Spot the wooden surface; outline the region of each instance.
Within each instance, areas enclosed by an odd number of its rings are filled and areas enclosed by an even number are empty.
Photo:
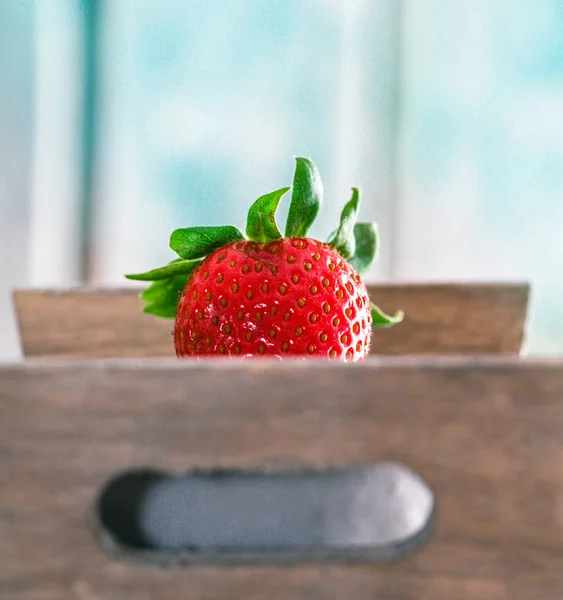
[[[372,354],[492,354],[515,355],[520,353],[524,336],[530,288],[524,284],[411,284],[407,285],[378,285],[369,287],[371,299],[389,313],[402,308],[406,314],[405,322],[395,327],[378,331],[373,337]],[[106,358],[126,356],[137,357],[173,355],[172,322],[143,314],[137,289],[98,290],[86,288],[82,289],[37,291],[19,290],[13,294],[24,354],[30,357],[52,356],[57,357],[91,357]]]
[[[563,476],[563,362],[512,359],[383,358],[359,364],[254,361],[244,364],[226,362],[184,363],[174,360],[100,361],[33,361],[0,369],[0,598],[28,600],[222,600],[227,599],[310,600],[351,598],[358,600],[560,600],[563,596]],[[434,490],[437,502],[436,530],[426,548],[394,566],[326,566],[165,569],[124,562],[108,556],[98,545],[92,523],[92,505],[101,486],[118,471],[141,465],[182,471],[191,467],[340,466],[382,460],[399,461],[421,474]]]

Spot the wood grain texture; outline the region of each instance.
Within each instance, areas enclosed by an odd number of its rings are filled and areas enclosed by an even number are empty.
[[[428,358],[380,358],[357,364],[254,361],[244,364],[221,361],[186,363],[173,360],[89,361],[33,361],[0,369],[0,597],[27,600],[121,600],[128,598],[147,600],[299,599],[410,600],[561,600],[563,587],[563,482],[561,471],[563,453],[563,362],[510,359]],[[324,566],[164,569],[114,560],[98,546],[92,523],[92,506],[98,489],[119,470],[145,466],[181,471],[192,467],[343,466],[381,460],[398,461],[417,471],[431,486],[437,497],[436,532],[424,550],[394,566]]]
[[[411,284],[407,285],[378,285],[369,287],[371,299],[387,311],[393,313],[399,308],[405,310],[406,318],[401,325],[375,333],[372,354],[491,354],[516,355],[520,353],[524,337],[530,287],[525,284]],[[65,290],[18,290],[13,294],[24,354],[30,357],[94,357],[98,358],[164,356],[173,356],[172,322],[142,313],[137,289],[101,289],[81,288]]]

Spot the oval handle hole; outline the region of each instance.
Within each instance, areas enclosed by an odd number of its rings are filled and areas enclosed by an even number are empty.
[[[435,504],[433,492],[422,478],[402,464],[379,463],[374,465],[341,469],[264,472],[225,470],[191,472],[177,477],[152,470],[134,471],[115,476],[103,489],[97,503],[98,518],[106,545],[115,555],[161,561],[173,560],[185,563],[249,563],[327,561],[367,561],[382,562],[403,557],[419,548],[429,536],[434,518]]]

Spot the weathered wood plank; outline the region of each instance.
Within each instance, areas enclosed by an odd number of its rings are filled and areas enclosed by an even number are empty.
[[[413,284],[409,285],[376,285],[369,288],[371,298],[385,310],[393,312],[400,307],[406,312],[406,320],[399,326],[376,333],[372,348],[373,354],[491,354],[516,355],[520,353],[524,337],[529,293],[529,287],[524,284]],[[106,358],[128,356],[173,356],[172,323],[142,313],[138,290],[77,288],[65,290],[19,290],[14,293],[14,302],[25,356],[84,357]]]
[[[204,599],[241,598],[297,599],[353,597],[358,600],[377,598],[401,600],[437,599],[559,600],[561,596],[563,539],[561,459],[563,455],[563,362],[507,359],[407,359],[385,358],[354,365],[271,361],[182,363],[174,360],[92,361],[38,361],[0,368],[0,596],[35,600],[97,598],[116,600],[126,597],[174,600],[182,598]],[[380,460],[399,461],[419,472],[435,491],[438,507],[436,532],[426,548],[396,565],[209,568],[163,570],[111,559],[98,547],[90,512],[98,489],[117,471],[141,465],[181,471],[191,467],[236,466],[240,467],[349,465]]]

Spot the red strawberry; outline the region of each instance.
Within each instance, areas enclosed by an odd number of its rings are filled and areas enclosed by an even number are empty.
[[[310,239],[286,238],[263,245],[252,242],[236,242],[218,250],[205,259],[190,278],[179,303],[175,329],[175,343],[178,356],[215,354],[242,355],[266,354],[280,356],[291,354],[337,357],[353,360],[367,356],[371,337],[371,315],[367,291],[360,277],[348,263],[330,246]]]
[[[290,188],[285,188],[259,198],[250,208],[246,231],[248,240],[234,227],[195,227],[173,231],[169,245],[180,257],[166,266],[140,275],[127,275],[131,279],[154,281],[141,295],[147,304],[143,310],[158,316],[175,319],[174,335],[176,352],[179,357],[212,355],[245,356],[267,355],[280,357],[301,355],[350,360],[363,359],[368,355],[373,328],[390,326],[402,320],[402,312],[390,318],[369,302],[367,290],[358,272],[369,266],[375,256],[377,244],[376,226],[372,223],[356,223],[360,194],[354,187],[352,198],[344,207],[339,227],[326,243],[305,237],[318,212],[322,196],[322,186],[317,169],[310,160],[298,158],[285,237],[281,236],[275,221],[275,212],[282,197]]]

